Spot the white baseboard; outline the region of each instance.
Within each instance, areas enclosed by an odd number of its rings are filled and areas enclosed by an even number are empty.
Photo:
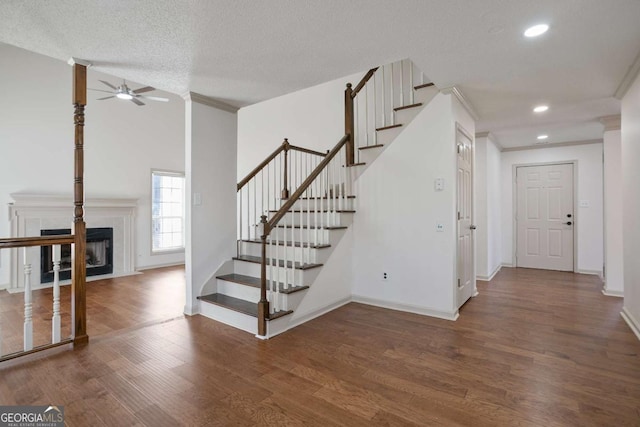
[[[484,281],[491,281],[495,276],[501,269],[504,266],[502,265],[498,265],[494,271],[488,276],[484,276],[478,275],[476,277],[477,280]]]
[[[605,296],[618,297],[622,298],[624,297],[624,293],[623,291],[609,290],[604,287],[602,290],[602,292]]]
[[[137,266],[136,269],[138,271],[142,271],[154,269],[158,268],[171,267],[175,266],[186,265],[185,264],[184,260],[183,262],[171,263],[157,264],[145,266]]]
[[[283,333],[300,325],[323,315],[349,303],[352,301],[352,297],[346,297],[329,304],[326,306],[306,314],[294,320],[281,330],[276,327],[278,320],[272,321],[267,323],[267,337],[264,337],[256,335],[259,339],[267,339]],[[281,319],[285,320],[286,316]]]
[[[578,269],[574,271],[576,272],[574,273],[591,275],[596,275],[602,278],[602,272],[598,270],[589,270]]]
[[[627,307],[623,307],[623,309],[621,313],[620,313],[622,317],[639,340],[640,340],[640,322],[632,316],[630,312],[625,308]]]
[[[376,299],[358,295],[352,295],[352,301],[354,302],[395,310],[402,311],[434,317],[454,321],[458,318],[459,314],[457,310],[454,312],[445,312],[424,307],[411,305],[409,304],[397,303]]]
[[[510,268],[514,268],[515,266],[514,264],[510,263],[503,263],[501,264],[501,268],[503,267]]]

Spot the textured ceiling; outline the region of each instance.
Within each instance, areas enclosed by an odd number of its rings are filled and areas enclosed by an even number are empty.
[[[619,113],[619,102],[612,97],[640,48],[640,0],[385,0],[279,0],[259,1],[237,0],[74,0],[3,0],[0,4],[0,41],[63,60],[72,56],[92,61],[96,70],[179,94],[194,91],[241,107],[409,56],[440,88],[456,85],[479,114],[478,131],[491,131],[504,147],[530,145],[538,132],[549,133],[551,142],[601,138],[602,128],[596,117]],[[540,22],[550,23],[551,31],[537,39],[525,39],[521,34],[527,26]],[[552,107],[542,116],[533,116],[530,108],[543,101]]]

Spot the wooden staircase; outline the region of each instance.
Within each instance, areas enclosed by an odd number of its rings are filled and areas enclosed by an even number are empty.
[[[406,60],[370,70],[354,90],[347,86],[345,111],[352,114],[351,123],[346,119],[346,134],[333,149],[325,153],[291,145],[287,140],[238,184],[238,229],[237,254],[229,265],[233,272],[221,271],[215,278],[215,292],[207,292],[199,297],[201,314],[254,334],[260,338],[268,338],[283,332],[295,325],[289,319],[304,298],[338,243],[353,221],[356,213],[357,202],[353,184],[368,165],[372,163],[438,92],[432,83],[412,84],[414,65]],[[412,67],[407,77],[401,75],[399,80],[407,79],[411,84],[408,88],[396,88],[402,96],[394,96],[393,87],[385,102],[385,83],[396,84],[398,69],[406,73],[406,66]],[[358,114],[371,105],[382,112],[380,120],[363,118]],[[377,73],[383,76],[376,84]],[[375,96],[382,92],[382,101]],[[398,103],[406,98],[408,102]]]

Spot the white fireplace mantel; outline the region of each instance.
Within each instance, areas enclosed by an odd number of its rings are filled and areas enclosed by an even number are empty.
[[[101,227],[113,227],[113,274],[108,276],[121,276],[135,273],[135,217],[138,200],[121,198],[87,198],[84,203],[85,219],[88,228]],[[55,229],[72,228],[74,206],[72,195],[49,194],[14,193],[10,195],[14,202],[9,204],[9,215],[11,227],[11,237],[32,237],[39,236],[42,229]],[[8,291],[19,291],[24,288],[23,265],[23,250],[11,249],[11,280]],[[27,257],[32,266],[31,282],[34,288],[49,286],[40,284],[40,247],[27,248]],[[105,276],[94,276],[99,279]]]

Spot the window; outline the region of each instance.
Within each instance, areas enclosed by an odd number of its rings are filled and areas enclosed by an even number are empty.
[[[184,174],[175,172],[156,171],[152,171],[152,252],[174,251],[184,249],[185,183]]]

